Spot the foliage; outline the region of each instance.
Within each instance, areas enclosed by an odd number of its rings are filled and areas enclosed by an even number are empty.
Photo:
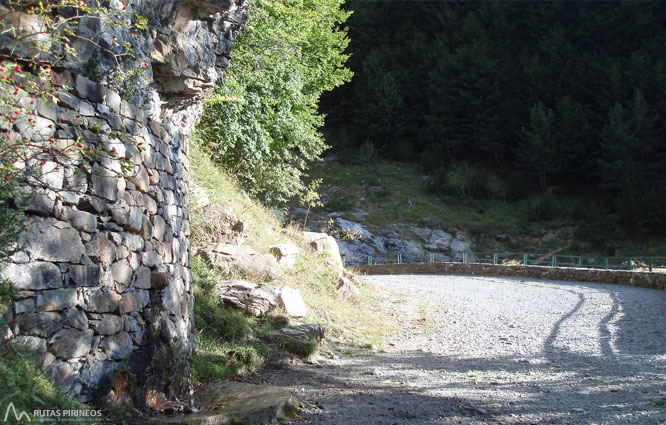
[[[356,75],[352,82],[322,97],[322,111],[328,112],[326,132],[346,135],[342,144],[330,139],[336,150],[357,150],[369,141],[387,158],[396,158],[416,162],[436,181],[447,181],[445,166],[464,160],[506,176],[508,197],[530,197],[530,191],[546,192],[549,187],[564,192],[612,197],[608,211],[619,214],[623,227],[647,232],[666,229],[664,202],[666,175],[666,145],[662,142],[666,126],[666,20],[666,2],[563,3],[559,2],[390,2],[351,0],[347,3],[354,12],[349,21],[351,59],[347,62]],[[411,146],[416,155],[411,156],[405,146]]]
[[[442,166],[436,170],[429,180],[427,188],[430,193],[439,194],[445,194],[457,196],[461,198],[478,198],[485,197],[488,193],[489,179],[486,171],[482,168],[464,161],[452,166]]]
[[[344,66],[347,56],[343,52],[348,43],[345,30],[340,27],[350,14],[341,9],[342,0],[258,0],[252,3],[252,17],[244,34],[239,38],[230,68],[226,71],[224,85],[217,86],[213,94],[206,99],[204,113],[198,126],[198,135],[214,159],[238,178],[243,187],[269,204],[289,198],[308,190],[300,180],[309,162],[319,158],[326,146],[318,130],[323,124],[324,117],[317,112],[319,98],[322,93],[342,84],[351,78],[351,73]]]

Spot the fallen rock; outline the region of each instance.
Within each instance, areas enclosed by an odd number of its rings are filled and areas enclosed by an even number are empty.
[[[329,262],[336,270],[341,278],[343,271],[344,270],[339,248],[335,238],[324,233],[308,232],[303,232],[303,237],[316,252],[320,254],[325,254],[329,256]]]
[[[280,306],[286,311],[289,316],[297,318],[304,317],[306,316],[307,312],[306,306],[300,293],[297,289],[286,287],[282,287],[279,291],[278,301]]]
[[[270,252],[276,259],[281,266],[289,268],[293,266],[299,254],[298,247],[294,244],[289,243],[285,244],[280,244],[274,245],[269,247]]]
[[[360,295],[360,291],[356,285],[349,279],[342,277],[339,281],[337,289],[340,294],[345,298],[358,298]]]
[[[275,338],[283,338],[292,339],[296,341],[305,343],[312,342],[321,342],[325,337],[326,330],[324,326],[319,324],[304,324],[294,327],[286,327],[279,330],[272,336]]]
[[[253,249],[248,247],[228,244],[214,244],[199,250],[197,254],[206,260],[217,271],[223,273],[229,273],[235,268],[241,272],[256,275],[273,280],[281,276],[282,272],[276,258],[269,254],[261,254]]]
[[[221,205],[213,203],[205,206],[197,211],[196,217],[204,223],[207,231],[206,242],[211,243],[223,243],[235,245],[241,245],[247,238],[249,231],[245,223],[238,218],[229,207],[222,207]]]
[[[278,296],[275,290],[270,286],[246,281],[234,280],[220,281],[215,287],[214,292],[224,303],[228,303],[236,307],[244,310],[256,317],[258,317],[274,309],[278,304]]]

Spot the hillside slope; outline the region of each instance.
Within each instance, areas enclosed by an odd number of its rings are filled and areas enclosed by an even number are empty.
[[[336,235],[341,244],[341,252],[353,261],[364,261],[370,255],[381,261],[396,261],[399,253],[404,261],[428,260],[431,253],[439,260],[454,259],[460,260],[463,252],[472,252],[476,255],[491,255],[497,253],[522,257],[522,253],[543,254],[661,255],[666,251],[663,241],[657,237],[653,240],[635,240],[629,235],[618,233],[604,226],[604,221],[596,218],[593,202],[581,195],[575,196],[552,192],[531,195],[516,201],[509,199],[476,199],[451,195],[434,195],[427,190],[430,178],[421,174],[417,165],[397,162],[377,161],[362,165],[343,163],[331,157],[311,167],[310,178],[323,180],[320,190],[323,205],[308,212],[307,226],[312,229],[328,231]],[[302,224],[305,220],[306,210],[292,203],[291,220]]]
[[[327,328],[327,340],[360,345],[381,345],[383,337],[390,332],[394,325],[394,319],[386,315],[379,305],[376,289],[371,285],[360,285],[360,296],[356,299],[346,299],[336,289],[339,278],[334,268],[312,250],[303,238],[301,228],[282,224],[275,213],[254,201],[240,189],[233,179],[218,168],[200,147],[192,142],[190,151],[192,196],[190,203],[193,253],[206,243],[211,223],[206,222],[202,214],[204,205],[215,203],[232,208],[235,213],[250,231],[245,244],[262,253],[268,253],[269,246],[281,243],[292,243],[298,246],[300,254],[293,268],[283,268],[283,275],[277,279],[266,283],[276,287],[288,286],[299,290],[308,309],[308,315],[300,320],[290,319],[291,324],[303,322],[322,324]],[[197,353],[193,359],[196,378],[225,378],[237,373],[253,372],[269,357],[277,354],[268,346],[261,341],[261,334],[268,336],[272,322],[281,320],[278,316],[287,314],[279,309],[273,312],[269,318],[257,320],[237,313],[233,309],[223,306],[209,290],[215,282],[223,279],[254,278],[236,273],[224,276],[214,272],[206,262],[195,258],[193,266],[197,328]],[[230,351],[240,354],[242,367],[229,367],[235,360],[227,356]],[[215,328],[216,319],[221,333],[215,334],[207,331],[206,326]],[[242,331],[249,326],[254,332]],[[240,332],[232,336],[235,328]]]

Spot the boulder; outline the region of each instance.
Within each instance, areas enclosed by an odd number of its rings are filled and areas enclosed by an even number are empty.
[[[276,258],[269,254],[261,254],[253,249],[248,247],[228,244],[214,244],[199,250],[197,254],[206,260],[216,270],[222,273],[230,273],[234,268],[241,272],[259,276],[273,280],[281,276],[282,272]]]
[[[279,290],[279,295],[278,299],[280,307],[284,309],[289,316],[298,318],[306,316],[307,312],[306,306],[300,293],[297,289],[286,287],[284,287]]]
[[[278,296],[275,290],[270,286],[246,281],[234,280],[226,280],[216,284],[214,292],[220,298],[222,302],[227,303],[244,310],[256,317],[261,316],[277,307],[278,303]]]
[[[337,227],[345,234],[354,239],[370,240],[373,238],[373,234],[360,224],[340,218],[336,218],[335,221]]]
[[[214,203],[205,206],[196,212],[195,217],[204,222],[207,231],[206,240],[207,243],[223,243],[235,245],[241,245],[247,238],[249,234],[248,227],[233,212],[231,208],[227,207],[223,207],[218,204]]]
[[[280,244],[274,245],[269,247],[270,252],[276,259],[281,266],[286,267],[292,267],[298,257],[299,253],[297,246],[294,244],[288,243],[286,244]]]
[[[375,248],[366,243],[356,240],[347,240],[339,243],[340,254],[349,260],[353,260],[356,262],[364,262],[368,256],[376,256],[377,252]]]
[[[435,246],[437,251],[444,251],[449,249],[451,245],[453,239],[452,235],[448,233],[441,230],[434,230],[428,240],[428,244]]]
[[[324,233],[308,232],[303,232],[303,236],[307,243],[319,254],[325,254],[329,256],[329,262],[336,270],[339,276],[342,276],[343,270],[343,265],[338,244],[334,238]]]
[[[423,228],[414,226],[410,228],[410,231],[420,238],[422,241],[427,242],[430,238],[432,234],[432,229],[428,228]]]
[[[294,327],[287,327],[279,330],[272,336],[275,338],[282,338],[291,339],[299,342],[306,343],[315,341],[316,342],[321,342],[325,337],[326,330],[324,326],[319,324],[305,324]]]
[[[471,246],[472,246],[471,242],[467,241],[463,241],[458,239],[453,239],[450,244],[450,249],[455,253],[460,253],[467,252],[471,251]]]
[[[349,279],[343,277],[339,279],[337,288],[338,292],[345,298],[358,298],[360,295],[360,291],[354,283]]]

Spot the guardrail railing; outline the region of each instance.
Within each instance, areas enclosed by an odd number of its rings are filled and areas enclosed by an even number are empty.
[[[658,256],[606,256],[550,254],[496,252],[492,253],[468,252],[428,252],[423,256],[411,257],[401,254],[383,254],[379,256],[355,256],[343,255],[343,260],[347,265],[380,264],[386,264],[453,262],[504,265],[515,265],[596,269],[660,272],[666,274],[666,257]]]

